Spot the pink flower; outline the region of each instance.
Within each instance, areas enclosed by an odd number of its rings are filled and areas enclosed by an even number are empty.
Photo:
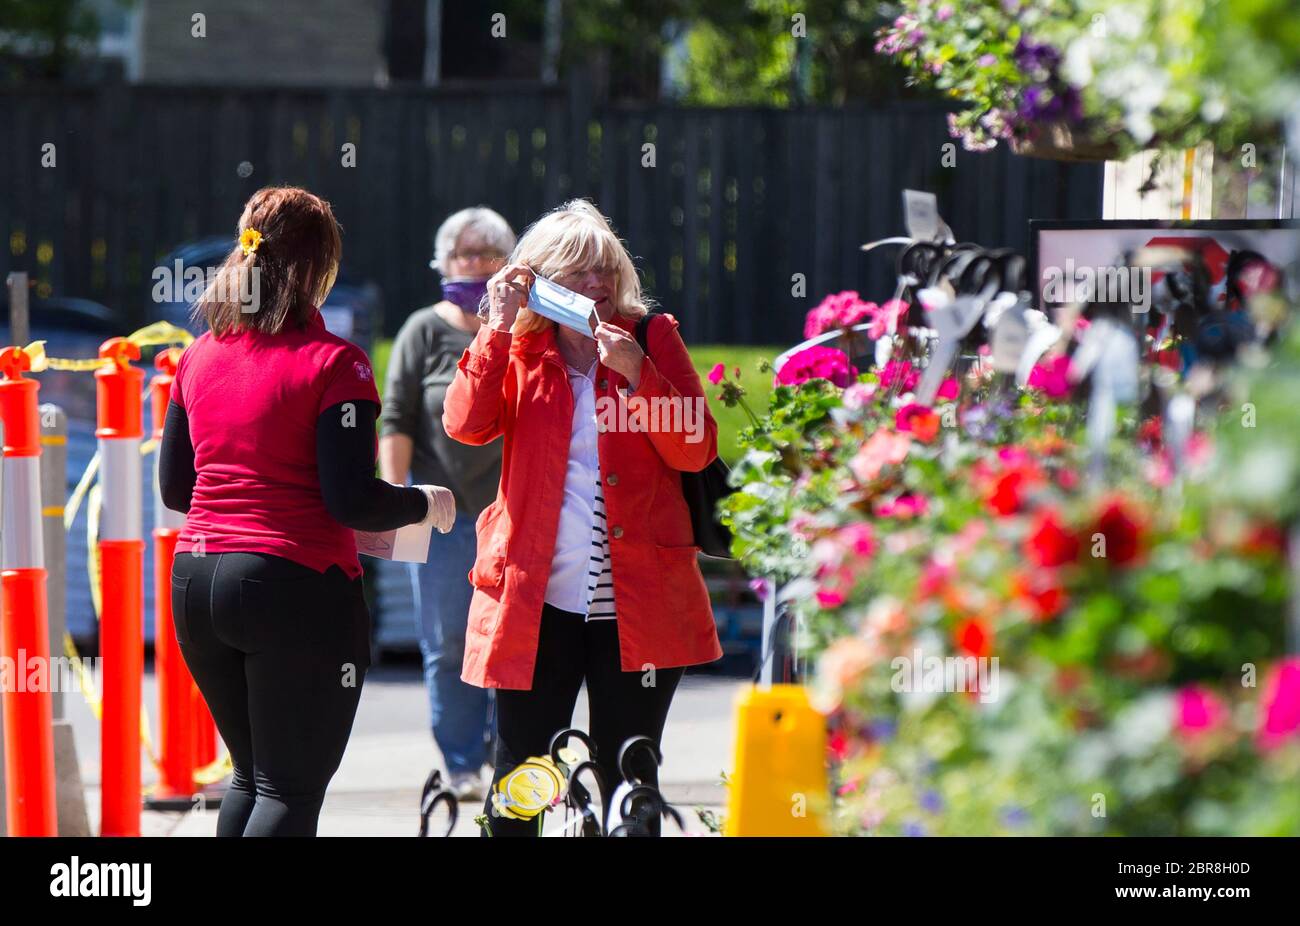
[[[1027,382],[1028,387],[1041,390],[1049,397],[1055,399],[1064,397],[1069,394],[1072,385],[1069,378],[1070,366],[1069,356],[1062,355],[1037,363],[1030,373]]]
[[[878,339],[887,335],[892,330],[897,331],[901,320],[906,314],[910,307],[909,303],[896,299],[887,301],[879,306],[871,305],[869,312],[871,319],[868,335],[872,338]]]
[[[909,361],[900,361],[890,360],[881,370],[879,376],[880,387],[890,390],[896,382],[900,384],[900,392],[911,392],[916,386],[920,378],[920,372]]]
[[[722,381],[726,375],[725,363],[717,363],[707,376],[711,384],[716,385]]]
[[[867,558],[873,555],[875,548],[874,532],[869,524],[862,522],[857,522],[841,529],[835,536],[836,541],[841,544],[846,552],[858,557]]]
[[[905,459],[911,442],[910,435],[896,433],[886,428],[882,428],[873,433],[850,461],[850,467],[861,484],[875,479],[885,465],[897,465]]]
[[[948,400],[957,398],[960,392],[960,386],[958,380],[954,378],[950,378],[943,381],[936,393],[937,398]]]
[[[928,500],[923,496],[912,494],[905,494],[891,501],[882,502],[876,506],[876,514],[881,517],[893,517],[906,520],[924,515],[928,510]]]
[[[874,303],[869,303],[862,300],[857,291],[845,291],[828,295],[806,315],[804,334],[805,338],[811,338],[828,331],[858,324],[874,312],[877,308]]]
[[[875,383],[856,382],[849,385],[844,391],[841,398],[845,407],[856,411],[864,409],[874,397],[878,388]]]
[[[1267,749],[1275,748],[1287,738],[1295,735],[1300,728],[1300,656],[1293,656],[1284,660],[1276,666],[1265,681],[1260,701],[1262,714],[1258,731],[1260,747]]]
[[[1179,733],[1188,736],[1195,736],[1211,730],[1220,725],[1228,714],[1225,706],[1213,692],[1201,686],[1190,685],[1181,689],[1176,696],[1176,726]]]
[[[814,346],[798,352],[787,359],[776,376],[775,382],[780,385],[800,385],[814,378],[827,379],[839,388],[846,388],[858,375],[858,369],[851,365],[846,354],[841,350],[820,346]]]

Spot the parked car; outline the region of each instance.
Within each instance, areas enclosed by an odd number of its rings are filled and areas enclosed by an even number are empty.
[[[327,329],[358,345],[370,355],[376,339],[381,336],[383,309],[381,289],[375,283],[363,280],[342,266],[334,286],[321,309]],[[180,260],[181,275],[191,267],[201,267],[206,272],[219,266],[235,246],[235,239],[223,236],[210,236],[178,247],[158,264],[172,270]],[[182,289],[173,300],[159,302],[152,298],[154,284],[150,281],[148,318],[152,321],[163,320],[199,335],[204,330],[201,324],[191,320],[191,305],[181,297]]]

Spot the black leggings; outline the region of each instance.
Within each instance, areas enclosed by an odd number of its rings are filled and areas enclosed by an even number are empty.
[[[496,690],[497,727],[494,783],[530,756],[547,756],[552,736],[569,725],[584,678],[587,685],[592,740],[598,765],[610,794],[621,780],[616,765],[619,750],[627,739],[643,734],[659,745],[674,692],[685,671],[681,668],[626,672],[621,671],[617,620],[586,621],[583,615],[564,611],[547,604],[543,608],[532,690]],[[532,820],[517,820],[494,814],[490,789],[484,810],[489,823],[481,835],[504,836],[535,836],[557,824],[549,811]],[[657,768],[648,760],[634,769],[639,777],[650,784],[658,784]]]
[[[341,762],[356,712],[364,676],[370,664],[370,617],[363,596],[361,579],[351,580],[335,565],[323,574],[289,560],[260,553],[208,553],[202,556],[179,552],[174,559],[171,588],[174,622],[181,651],[234,761],[233,779],[221,805],[217,836],[315,835],[326,788]]]

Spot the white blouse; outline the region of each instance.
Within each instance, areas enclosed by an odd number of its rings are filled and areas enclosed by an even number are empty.
[[[570,366],[568,372],[574,399],[574,410],[563,498],[551,571],[544,600],[556,608],[585,615],[587,620],[615,619],[614,599],[603,494],[600,478],[594,380],[597,363],[594,359],[585,373]]]

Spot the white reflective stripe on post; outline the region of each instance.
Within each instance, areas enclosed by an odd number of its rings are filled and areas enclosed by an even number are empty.
[[[143,539],[142,485],[143,473],[140,451],[141,440],[137,438],[104,438],[99,441],[101,464],[102,508],[100,523],[100,540],[132,540]]]
[[[155,521],[155,528],[162,529],[173,529],[178,530],[184,527],[186,515],[167,508],[161,499],[159,472],[159,463],[158,454],[154,453],[154,473],[153,486]]]
[[[44,569],[44,547],[41,521],[40,458],[33,456],[18,457],[8,456],[3,459],[3,488],[7,496],[3,502],[0,566],[4,569]]]

